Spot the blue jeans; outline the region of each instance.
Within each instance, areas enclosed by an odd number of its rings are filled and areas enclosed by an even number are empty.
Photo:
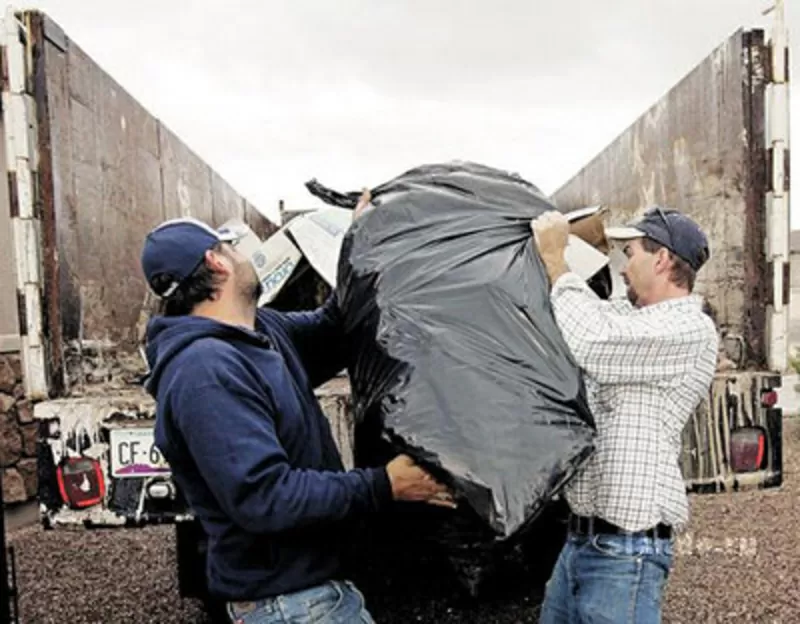
[[[672,566],[673,554],[673,541],[665,539],[655,539],[641,535],[629,535],[595,534],[591,536],[576,536],[570,532],[547,585],[539,624],[660,624],[662,593]]]
[[[328,624],[375,624],[366,608],[363,596],[350,581],[331,581],[308,589],[252,602],[238,603],[228,603],[227,612],[232,624],[314,624],[322,621]]]

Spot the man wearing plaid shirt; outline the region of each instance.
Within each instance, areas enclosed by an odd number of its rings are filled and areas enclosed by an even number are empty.
[[[703,397],[708,393],[716,367],[718,339],[713,321],[702,311],[702,300],[692,293],[697,272],[709,258],[708,241],[696,223],[679,212],[654,208],[632,227],[606,229],[607,238],[625,240],[626,265],[622,273],[627,289],[627,300],[601,301],[576,274],[569,272],[564,257],[570,225],[561,213],[549,212],[531,223],[541,258],[550,279],[552,307],[559,327],[578,364],[584,370],[590,406],[597,425],[596,452],[565,492],[571,511],[568,537],[547,586],[541,617],[542,624],[592,622],[660,623],[662,594],[672,565],[674,533],[685,528],[688,518],[688,502],[679,462],[682,429]]]

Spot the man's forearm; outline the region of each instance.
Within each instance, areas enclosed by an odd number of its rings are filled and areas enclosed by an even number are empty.
[[[544,265],[549,278],[551,287],[563,275],[569,271],[566,261],[563,254],[547,254],[541,256]]]

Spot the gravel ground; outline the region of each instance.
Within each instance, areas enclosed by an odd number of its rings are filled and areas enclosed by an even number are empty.
[[[679,541],[675,570],[668,588],[664,619],[665,623],[748,622],[792,624],[800,620],[800,542],[795,524],[800,490],[800,419],[787,419],[784,430],[785,483],[780,490],[694,497],[692,529]],[[37,525],[15,530],[9,536],[17,558],[22,623],[207,623],[199,604],[178,597],[175,573],[174,536],[171,527],[87,532],[42,531]],[[360,582],[376,620],[382,623],[419,622],[441,623],[470,622],[516,623],[535,622],[538,609],[536,590],[522,591],[517,587],[476,605],[454,591],[434,562],[421,561],[407,580],[370,571]]]

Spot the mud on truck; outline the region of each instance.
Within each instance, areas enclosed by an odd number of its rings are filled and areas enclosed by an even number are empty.
[[[154,309],[138,267],[138,252],[146,232],[166,218],[192,215],[218,226],[231,221],[249,227],[255,265],[260,244],[281,244],[285,264],[259,267],[275,294],[268,304],[284,309],[310,308],[322,301],[329,286],[322,263],[299,252],[297,230],[276,228],[95,63],[56,23],[39,11],[7,12],[3,20],[0,48],[3,72],[0,159],[8,183],[0,186],[0,239],[13,254],[2,259],[0,347],[21,358],[25,399],[34,402],[33,416],[38,425],[38,496],[42,522],[47,529],[135,527],[156,523],[176,526],[179,582],[184,596],[203,596],[203,538],[153,441],[154,404],[140,385],[146,370],[141,351],[145,322]],[[703,493],[781,486],[781,419],[776,395],[787,360],[789,236],[788,49],[782,23],[769,36],[757,28],[736,31],[555,194],[552,200],[564,211],[601,204],[611,223],[623,223],[653,202],[687,211],[709,231],[713,257],[697,286],[715,312],[728,367],[717,374],[708,397],[684,430],[681,465],[688,490]],[[347,466],[353,463],[353,427],[347,379],[341,377],[317,391]],[[542,530],[541,542],[554,541],[551,530]]]

